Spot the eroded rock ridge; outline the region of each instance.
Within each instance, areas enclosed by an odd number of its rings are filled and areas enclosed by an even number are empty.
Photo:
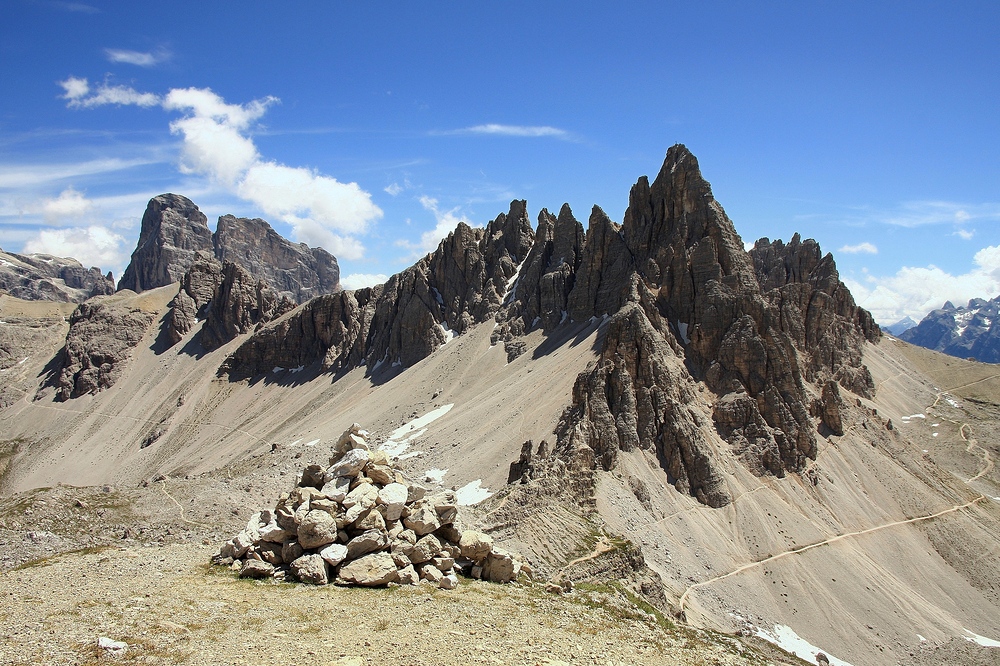
[[[536,328],[548,332],[567,322],[608,318],[595,367],[580,376],[549,455],[563,459],[568,469],[613,468],[621,451],[643,450],[660,463],[677,489],[715,507],[731,501],[719,465],[718,447],[729,447],[754,473],[780,475],[801,469],[816,453],[819,421],[835,431],[840,392],[822,388],[830,381],[860,395],[871,395],[875,385],[860,359],[865,341],[877,341],[881,333],[868,312],[858,307],[840,279],[831,255],[823,255],[814,240],[760,241],[749,253],[701,173],[695,157],[682,145],[673,146],[653,183],[643,176],[633,187],[621,226],[594,206],[586,233],[567,205],[555,217],[543,209],[534,233],[521,200],[482,230],[462,224],[431,254],[379,287],[319,298],[255,334],[231,356],[220,371],[239,379],[273,368],[319,363],[322,370],[340,370],[366,363],[371,373],[387,363],[410,366],[474,324],[495,319],[494,343],[504,343],[511,361],[526,348],[520,337]],[[707,388],[713,396],[711,411],[694,405],[693,392]]]

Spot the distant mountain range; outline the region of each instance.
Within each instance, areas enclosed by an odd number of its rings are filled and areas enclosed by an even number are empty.
[[[947,301],[942,308],[934,310],[924,317],[918,325],[897,333],[892,329],[900,326],[900,322],[887,329],[901,340],[958,357],[992,363],[1000,363],[1000,327],[996,324],[1000,316],[1000,296],[992,300],[971,299],[966,307],[958,307]]]
[[[896,337],[900,336],[903,332],[912,328],[918,325],[918,322],[908,316],[907,316],[893,324],[887,326],[883,326],[882,330],[887,332]]]

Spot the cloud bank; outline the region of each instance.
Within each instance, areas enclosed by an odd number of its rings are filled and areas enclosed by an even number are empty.
[[[953,275],[933,265],[925,267],[903,267],[895,275],[886,277],[868,276],[864,283],[847,278],[843,279],[854,296],[857,303],[872,312],[879,324],[891,324],[907,316],[919,321],[930,311],[941,307],[948,300],[957,305],[963,305],[973,298],[993,298],[1000,294],[1000,246],[989,246],[980,250],[973,256],[973,268],[965,274]]]
[[[180,170],[184,173],[204,176],[260,209],[267,216],[280,219],[291,226],[293,240],[324,247],[342,259],[357,259],[363,257],[364,247],[358,237],[367,232],[370,225],[382,217],[382,211],[357,183],[344,183],[309,168],[289,166],[262,158],[251,135],[257,122],[279,99],[268,97],[243,104],[230,104],[212,90],[205,88],[172,89],[163,97],[122,86],[101,85],[92,89],[87,79],[70,77],[58,84],[66,91],[63,96],[70,108],[90,108],[110,104],[146,107],[160,105],[164,110],[183,114],[170,123],[170,131],[182,139]]]

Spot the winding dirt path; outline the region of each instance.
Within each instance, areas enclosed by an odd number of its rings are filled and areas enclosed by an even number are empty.
[[[160,481],[161,490],[178,508],[181,521],[188,524],[206,528],[212,526],[193,521],[186,518],[184,507],[171,495],[169,493],[166,488],[166,479]]]
[[[574,559],[559,569],[551,579],[554,583],[559,583],[564,571],[577,564],[597,558],[613,549],[613,545],[608,540],[606,536],[601,536],[595,546],[594,550],[590,553]]]
[[[679,602],[679,609],[683,611],[688,598],[693,591],[719,581],[783,558],[789,556],[798,554],[845,539],[865,535],[893,527],[930,520],[951,513],[970,507],[987,498],[983,494],[978,497],[962,505],[956,505],[950,508],[931,514],[885,524],[863,530],[838,535],[822,541],[788,550],[742,566],[732,571],[689,586],[682,595]]]

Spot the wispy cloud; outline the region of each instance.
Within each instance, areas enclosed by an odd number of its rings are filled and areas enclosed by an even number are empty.
[[[75,258],[86,267],[95,266],[106,270],[121,266],[127,255],[127,243],[124,237],[105,226],[93,225],[92,226],[63,229],[42,229],[35,237],[28,240],[24,246],[24,253],[36,253]]]
[[[144,52],[131,50],[106,48],[104,50],[106,58],[113,63],[119,63],[130,64],[143,67],[151,67],[169,60],[172,54],[167,49],[159,48],[152,52]]]
[[[915,201],[903,203],[898,210],[877,214],[876,219],[889,225],[911,228],[930,225],[951,224],[960,225],[979,220],[1000,220],[1000,204],[994,203],[970,204],[946,201]]]
[[[81,177],[120,171],[140,166],[157,163],[161,160],[153,158],[139,158],[131,159],[109,158],[72,163],[22,164],[0,164],[0,189],[30,188]]]
[[[139,92],[130,87],[118,85],[114,86],[103,83],[92,89],[86,78],[69,77],[65,80],[58,82],[65,92],[62,98],[67,100],[67,105],[71,108],[92,108],[111,104],[121,106],[133,105],[143,107],[151,107],[159,105],[161,101],[160,97],[152,93]]]
[[[490,123],[453,130],[438,132],[439,134],[450,135],[466,134],[489,135],[516,137],[548,137],[566,140],[571,138],[570,133],[565,130],[550,126],[531,126],[496,124]]]
[[[877,254],[878,250],[876,246],[869,242],[864,242],[854,245],[845,245],[838,249],[838,252],[852,254]]]
[[[100,9],[84,3],[63,1],[59,0],[52,0],[47,3],[51,7],[65,11],[80,13],[95,14],[100,13]]]

